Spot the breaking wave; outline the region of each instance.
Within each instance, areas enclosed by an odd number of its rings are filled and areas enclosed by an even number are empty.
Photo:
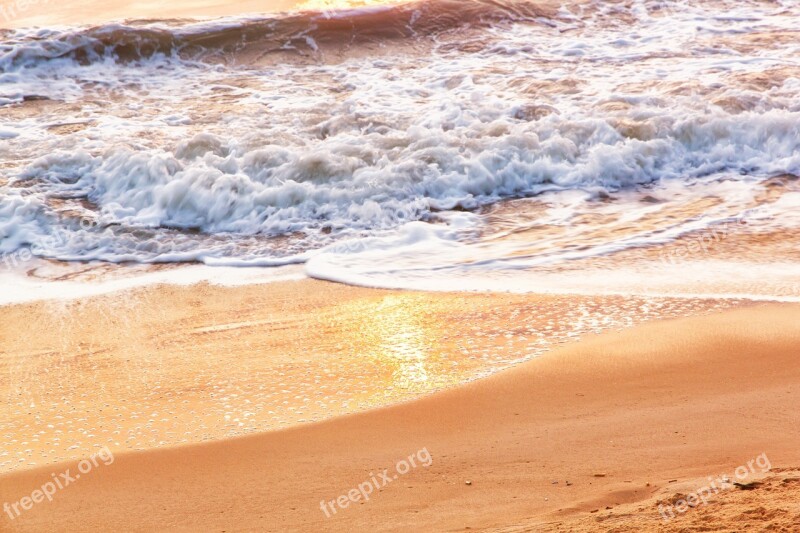
[[[799,7],[794,3],[756,4],[726,1],[636,0],[626,3],[589,2],[544,13],[535,2],[435,0],[333,12],[312,12],[206,22],[144,21],[93,28],[6,32],[0,57],[0,159],[0,254],[28,250],[36,256],[72,261],[199,262],[216,265],[272,265],[307,262],[315,276],[369,284],[373,264],[394,257],[380,284],[397,273],[390,267],[416,252],[405,271],[433,280],[426,268],[448,271],[448,260],[471,266],[475,255],[504,271],[660,244],[710,224],[744,216],[771,194],[773,176],[800,175],[800,71],[791,37]],[[530,243],[496,246],[494,208],[511,199],[535,200],[501,223],[504,233],[526,235]],[[795,196],[788,195],[763,217],[794,225]],[[645,218],[664,213],[639,229],[629,211],[635,208]],[[645,203],[618,201],[628,191],[636,191]],[[694,185],[711,181],[714,194]],[[574,225],[586,234],[562,231]]]
[[[58,59],[71,59],[84,64],[104,60],[133,61],[156,56],[178,56],[185,58],[223,57],[229,61],[256,49],[259,58],[288,54],[313,55],[325,49],[355,48],[366,43],[385,44],[395,41],[429,39],[460,28],[477,28],[535,19],[545,12],[532,3],[522,0],[419,0],[396,5],[356,8],[338,11],[290,13],[257,18],[234,18],[204,23],[175,20],[156,21],[148,20],[78,29],[7,31],[0,49],[0,72],[9,72]]]

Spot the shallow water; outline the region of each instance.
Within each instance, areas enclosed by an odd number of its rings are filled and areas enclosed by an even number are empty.
[[[86,457],[107,445],[114,453],[222,439],[292,426],[406,401],[482,377],[589,335],[623,329],[653,320],[702,315],[741,305],[742,301],[618,296],[557,296],[450,294],[432,298],[427,293],[375,291],[320,285],[298,302],[297,287],[276,285],[223,292],[224,306],[214,305],[205,291],[173,287],[67,302],[59,301],[4,309],[5,320],[0,321],[0,376],[0,431],[5,445],[0,450],[0,473]],[[32,338],[14,326],[21,318],[36,326],[37,335]],[[184,294],[190,291],[195,295],[187,302]]]
[[[215,266],[272,266],[303,263],[311,276],[373,286],[491,290],[734,294],[738,297],[798,297],[798,274],[791,251],[765,252],[768,273],[757,274],[743,253],[720,259],[724,245],[690,256],[677,276],[672,259],[647,252],[724,229],[726,235],[792,234],[797,226],[795,177],[800,171],[800,82],[795,25],[800,7],[790,1],[666,1],[590,2],[548,11],[529,2],[433,0],[392,5],[201,22],[152,21],[92,27],[6,31],[0,49],[0,246],[5,266],[21,271],[32,256],[68,261],[155,263],[200,262]],[[714,285],[711,276],[732,281]]]

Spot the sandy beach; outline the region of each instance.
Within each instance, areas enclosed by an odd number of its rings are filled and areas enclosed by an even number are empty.
[[[800,531],[800,110],[795,38],[800,8],[792,2],[537,0],[323,0],[128,2],[1,0],[0,13],[0,532],[236,532],[381,531],[602,532]]]
[[[131,530],[285,531],[374,529],[384,531],[407,529],[521,531],[676,530],[713,525],[714,530],[738,530],[744,523],[792,530],[800,519],[796,504],[800,461],[797,404],[800,394],[798,306],[756,304],[700,317],[657,321],[624,331],[590,336],[493,376],[396,405],[246,437],[222,438],[218,430],[213,442],[131,452],[116,450],[109,464],[100,462],[91,472],[3,525],[9,531],[40,531],[56,525],[58,531]],[[222,299],[229,311],[257,301],[258,290],[195,287],[190,290],[162,287],[147,290],[162,309],[160,327],[169,329],[176,318],[200,324]],[[135,389],[128,399],[121,391],[132,382],[120,346],[81,355],[89,363],[72,365],[70,381],[95,380],[113,388],[115,374],[121,389],[112,395],[94,394],[118,405],[142,400]],[[288,290],[311,317],[327,313],[318,307],[320,297],[336,297],[336,301],[397,299],[402,293],[354,289],[316,282],[258,286],[276,299]],[[64,471],[78,472],[78,459],[3,474],[0,500],[15,503]],[[424,295],[416,310],[432,305],[443,314],[490,306],[501,313],[519,307],[522,301],[504,301],[505,296],[446,296],[434,299]],[[274,344],[265,359],[281,355],[280,329],[253,322],[241,328],[217,327],[219,338],[234,353],[238,342]],[[763,483],[748,491],[731,485],[669,521],[663,519],[664,504],[696,491],[726,473],[731,483]],[[166,372],[159,382],[159,394],[165,398],[184,397],[180,366],[164,360],[178,372]],[[37,320],[35,313],[52,304],[42,303],[3,309],[4,325]],[[366,500],[323,507],[375,477],[379,488]],[[137,322],[147,323],[148,313],[130,314],[127,331],[136,331]],[[403,474],[386,483],[377,474],[395,472],[399,461],[406,461]],[[40,412],[36,422],[46,426],[59,417]],[[736,478],[737,466],[753,466],[743,479]],[[93,412],[91,385],[82,394]],[[211,344],[184,339],[202,351]],[[183,403],[170,412],[195,412]],[[152,396],[140,406],[143,411],[153,407]],[[96,379],[100,362],[109,372]],[[175,426],[188,425],[190,421],[175,419]],[[418,458],[414,467],[408,465],[410,455]],[[202,356],[190,365],[202,365]]]

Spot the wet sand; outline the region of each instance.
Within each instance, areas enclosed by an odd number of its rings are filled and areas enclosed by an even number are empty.
[[[456,386],[542,354],[587,335],[626,328],[651,320],[700,315],[736,306],[738,301],[664,298],[473,294],[435,294],[364,289],[306,279],[301,281],[229,287],[201,284],[186,286],[154,286],[82,299],[36,302],[0,308],[0,375],[8,378],[0,381],[0,434],[11,434],[0,454],[0,473],[84,458],[105,445],[115,453],[210,441],[283,428],[409,400]]]
[[[800,464],[797,403],[800,398],[798,305],[756,305],[703,317],[662,321],[619,332],[593,336],[484,380],[402,404],[279,431],[197,445],[117,454],[112,464],[103,465],[18,518],[2,523],[12,531],[39,531],[57,524],[59,530],[244,530],[277,531],[423,528],[429,530],[489,529],[499,531],[548,530],[592,531],[616,526],[618,531],[676,530],[689,525],[739,530],[747,525],[792,528],[800,521],[795,503],[799,488],[796,469]],[[768,457],[772,472],[754,471],[741,488],[726,490],[668,523],[662,520],[657,505],[708,485],[708,477],[729,473],[761,456]],[[431,455],[430,467],[417,466],[374,492],[369,501],[357,501],[326,518],[320,503],[334,501],[384,469],[395,472],[397,462],[424,449]],[[0,501],[15,502],[67,468],[77,471],[75,463],[64,463],[8,474],[1,478]],[[201,292],[186,314],[202,316]],[[164,294],[165,314],[176,301],[176,293]]]

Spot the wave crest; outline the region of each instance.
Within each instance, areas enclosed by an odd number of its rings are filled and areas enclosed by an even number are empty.
[[[121,61],[132,61],[159,55],[176,55],[186,58],[224,57],[235,61],[238,55],[255,49],[261,58],[274,54],[314,55],[326,49],[339,49],[367,43],[386,43],[397,40],[431,38],[459,28],[477,28],[534,19],[545,15],[545,9],[528,2],[519,0],[429,0],[386,6],[330,12],[311,11],[258,18],[235,18],[206,23],[189,22],[184,20],[138,21],[65,31],[29,31],[11,32],[4,36],[4,44],[0,46],[0,73],[35,65],[40,62],[68,58],[85,64],[109,58]]]

